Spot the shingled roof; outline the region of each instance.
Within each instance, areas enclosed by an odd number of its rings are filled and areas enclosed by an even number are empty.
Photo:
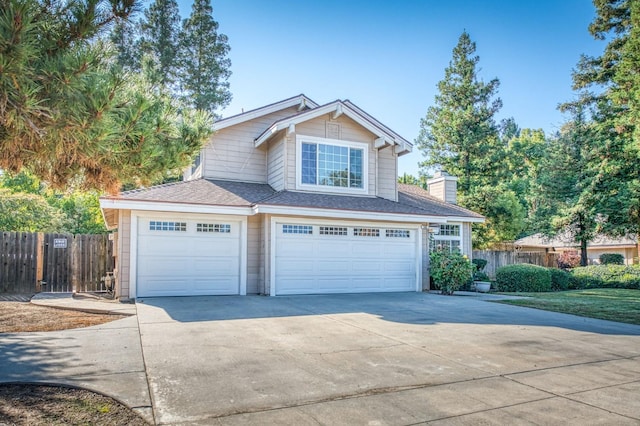
[[[283,206],[381,213],[451,217],[475,219],[484,219],[481,215],[461,207],[443,202],[429,195],[428,192],[417,186],[398,184],[398,202],[376,197],[369,197],[290,191],[276,191],[267,184],[252,183],[217,180],[198,179],[190,181],[166,184],[142,189],[124,192],[116,196],[103,197],[112,200],[205,205],[242,207],[265,206]]]

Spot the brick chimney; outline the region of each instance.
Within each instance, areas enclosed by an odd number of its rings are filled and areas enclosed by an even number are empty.
[[[427,181],[428,191],[430,195],[451,204],[457,204],[457,177],[449,175],[446,171],[439,171],[435,173],[434,177]]]

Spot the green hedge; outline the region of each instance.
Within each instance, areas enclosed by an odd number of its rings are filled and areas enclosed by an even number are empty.
[[[501,267],[496,272],[496,277],[497,287],[499,291],[508,292],[544,292],[551,291],[552,285],[552,274],[549,269],[539,266],[527,264],[515,264]]]
[[[571,277],[571,288],[579,289],[594,288],[615,288],[640,289],[640,265],[591,265],[584,267],[579,267],[572,270]]]
[[[612,253],[604,253],[599,256],[600,263],[604,265],[610,265],[608,264],[619,265],[624,265],[624,257],[622,254]]]
[[[549,268],[551,275],[551,287],[552,291],[564,291],[569,289],[570,287],[572,277],[571,274],[563,270],[555,268]]]

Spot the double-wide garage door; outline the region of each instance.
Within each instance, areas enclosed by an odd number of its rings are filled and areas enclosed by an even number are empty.
[[[417,286],[417,230],[399,228],[392,226],[350,226],[338,224],[311,224],[289,223],[284,221],[276,223],[275,272],[275,290],[277,295],[304,294],[415,291]]]
[[[240,241],[241,227],[240,221],[218,220],[195,220],[139,217],[138,222],[136,295],[140,297],[194,295],[224,295],[239,294],[240,289],[241,245]]]

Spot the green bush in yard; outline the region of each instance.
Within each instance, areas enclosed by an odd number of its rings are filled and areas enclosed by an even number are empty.
[[[624,265],[624,257],[622,254],[612,253],[604,253],[599,256],[600,263],[603,265]]]
[[[569,289],[572,276],[571,274],[561,269],[549,268],[551,275],[551,287],[552,291],[564,291]]]
[[[474,258],[472,261],[473,265],[474,264],[476,271],[480,272],[481,271],[485,268],[488,262],[487,260],[478,258]]]
[[[467,257],[459,253],[452,253],[447,250],[435,250],[430,253],[430,273],[436,286],[440,289],[442,294],[451,295],[455,291],[471,281],[472,274],[474,267]]]
[[[552,285],[552,277],[549,269],[539,266],[527,264],[515,264],[501,267],[496,272],[497,291],[510,292],[544,292],[551,291]]]
[[[577,289],[600,288],[615,288],[640,289],[640,265],[589,265],[591,266],[579,267],[574,269],[571,274],[571,287]]]

